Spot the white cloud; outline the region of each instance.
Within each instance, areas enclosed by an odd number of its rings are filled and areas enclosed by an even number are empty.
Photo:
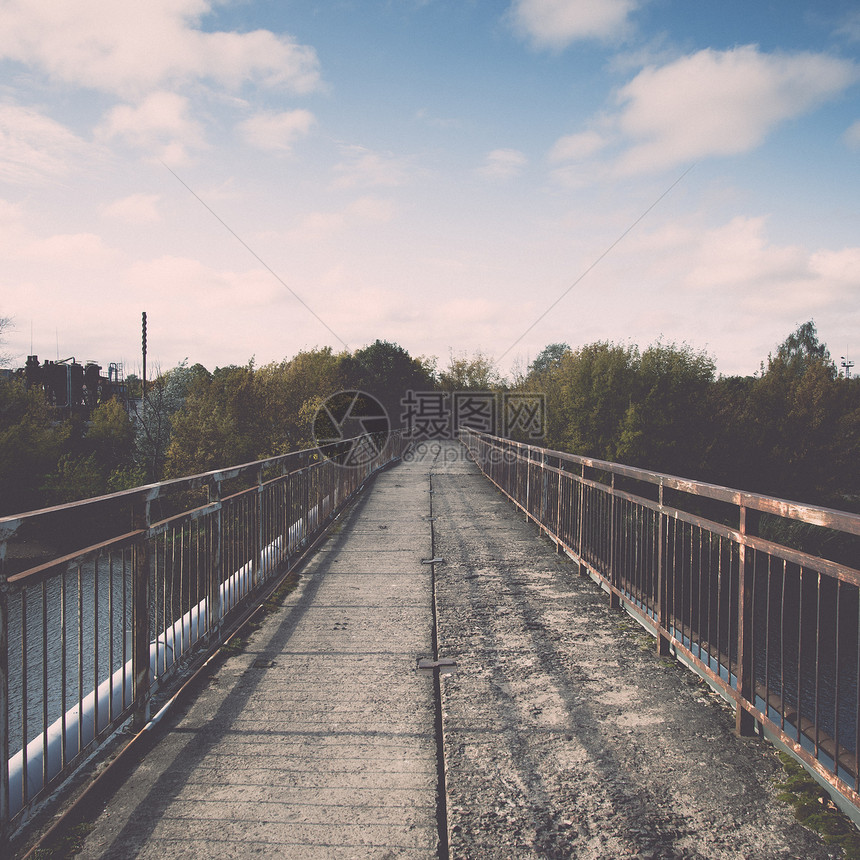
[[[857,285],[860,281],[860,247],[853,247],[835,251],[826,249],[814,253],[810,260],[810,267],[815,275],[851,291],[853,302],[853,296],[856,292]]]
[[[287,239],[301,244],[316,243],[327,240],[346,229],[354,229],[367,224],[381,224],[390,222],[395,216],[395,205],[391,200],[370,196],[365,196],[355,200],[340,210],[312,212],[304,216],[298,226],[288,232]]]
[[[860,11],[854,10],[850,10],[845,16],[842,23],[836,30],[836,34],[845,37],[851,41],[860,41]]]
[[[763,289],[809,280],[811,276],[808,252],[797,246],[776,246],[769,244],[765,233],[766,219],[762,217],[753,218],[738,216],[719,228],[709,230],[698,238],[694,259],[689,261],[690,267],[686,282],[696,289],[719,290],[723,295],[737,291],[742,295],[758,294]]]
[[[848,145],[853,148],[860,148],[860,120],[853,123],[845,132],[843,138]]]
[[[212,268],[195,259],[172,256],[165,256],[154,259],[139,261],[124,271],[123,283],[129,295],[153,295],[153,291],[158,291],[162,298],[168,298],[179,315],[197,315],[203,301],[208,312],[216,311],[228,313],[222,319],[222,332],[229,329],[229,314],[240,302],[244,308],[254,307],[259,308],[278,303],[289,298],[289,292],[266,270],[257,268],[241,272]]]
[[[137,193],[110,203],[103,208],[102,213],[105,217],[133,224],[142,224],[153,223],[161,221],[157,206],[160,196],[155,194]]]
[[[106,140],[119,139],[133,147],[144,150],[168,164],[180,164],[187,160],[190,149],[199,149],[205,146],[203,130],[199,123],[189,117],[189,102],[187,98],[171,92],[157,92],[149,95],[137,106],[119,105],[111,109],[97,131],[99,137]]]
[[[632,341],[642,344],[662,333],[694,339],[700,344],[721,344],[716,356],[723,373],[751,373],[777,343],[803,321],[814,317],[823,333],[831,329],[852,331],[856,326],[857,314],[851,310],[860,276],[860,246],[835,250],[774,243],[768,234],[768,218],[739,216],[717,226],[701,227],[694,218],[683,221],[669,221],[650,232],[630,236],[590,277],[592,283],[605,284],[604,292],[610,297],[620,283],[634,279],[641,289],[625,291],[623,300],[597,309],[602,313],[630,314]],[[591,292],[601,293],[599,285]]]
[[[853,63],[822,54],[764,54],[755,46],[749,45],[725,51],[706,49],[663,66],[646,68],[619,91],[618,99],[622,108],[616,119],[618,127],[632,144],[618,163],[622,171],[628,173],[663,169],[702,157],[731,155],[748,151],[759,145],[770,131],[780,123],[801,115],[841,92],[857,79],[857,68]]]
[[[577,40],[597,38],[608,39],[622,34],[628,26],[628,16],[638,5],[638,0],[516,0],[509,11],[514,27],[539,47],[560,49]]]
[[[64,126],[33,109],[6,104],[0,106],[0,180],[16,183],[38,182],[66,176],[74,164],[89,153],[90,145],[75,135]]]
[[[332,188],[354,188],[380,186],[393,187],[403,185],[407,181],[408,175],[406,164],[400,159],[388,153],[379,153],[362,146],[354,145],[342,147],[343,159],[333,167],[334,178]]]
[[[578,161],[593,156],[603,148],[607,142],[604,135],[592,130],[565,136],[556,141],[549,154],[550,161],[556,163],[571,161]]]
[[[490,179],[506,179],[520,174],[528,162],[527,157],[521,151],[513,149],[496,149],[487,154],[484,165],[477,171],[484,177]]]
[[[318,61],[313,48],[296,44],[289,37],[262,30],[245,33],[203,31],[198,25],[214,6],[213,0],[152,0],[134,4],[112,0],[77,0],[73,3],[42,0],[6,0],[0,7],[0,56],[39,68],[57,80],[120,94],[138,93],[187,79],[209,79],[234,89],[248,80],[269,86],[284,86],[305,93],[319,84]]]
[[[57,234],[41,237],[28,232],[20,225],[12,224],[4,236],[8,241],[0,244],[0,260],[35,264],[43,274],[53,266],[60,266],[62,270],[100,270],[119,261],[119,252],[106,245],[101,236],[91,233]]]
[[[276,152],[288,152],[297,138],[308,133],[315,122],[313,114],[306,110],[299,109],[285,112],[267,112],[258,114],[240,123],[239,130],[247,143],[261,150]]]

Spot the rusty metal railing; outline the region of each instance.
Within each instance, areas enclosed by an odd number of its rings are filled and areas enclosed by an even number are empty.
[[[139,728],[149,720],[152,695],[172,679],[190,655],[215,650],[236,613],[267,582],[287,569],[377,469],[402,456],[403,438],[397,432],[377,451],[378,438],[361,449],[372,453],[357,466],[353,455],[349,467],[339,464],[355,450],[355,440],[129,490],[94,499],[0,519],[0,845],[19,827],[30,810],[122,725],[129,723]]]
[[[608,591],[612,606],[624,605],[657,637],[660,654],[679,656],[715,687],[736,707],[736,728],[743,735],[760,729],[786,747],[849,802],[860,809],[858,754],[860,747],[860,572],[853,566],[860,557],[860,515],[791,502],[527,445],[462,429],[460,438],[481,470],[563,550]],[[833,547],[825,552],[808,547]]]

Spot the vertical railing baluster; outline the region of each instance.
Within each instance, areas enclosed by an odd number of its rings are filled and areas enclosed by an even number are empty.
[[[28,706],[29,702],[28,689],[27,639],[28,623],[27,624],[28,608],[27,589],[25,585],[20,591],[21,601],[21,652],[20,656],[21,678],[21,712],[22,772],[22,789],[23,805],[27,805],[29,798],[29,781],[28,776],[29,772],[28,749],[29,734],[28,723]]]
[[[49,777],[48,766],[48,729],[49,725],[48,692],[48,620],[47,597],[47,578],[42,578],[41,586],[42,626],[41,648],[42,654],[42,686],[41,690],[42,702],[42,787],[47,786]]]
[[[150,714],[150,691],[151,687],[150,646],[151,637],[150,622],[150,559],[155,555],[151,552],[153,538],[149,535],[150,521],[150,499],[144,498],[137,502],[134,511],[134,527],[144,532],[137,538],[133,554],[133,564],[134,568],[132,618],[133,631],[132,652],[133,681],[134,725],[138,731],[148,722]]]
[[[7,582],[6,555],[6,540],[0,540],[0,840],[5,841],[8,834],[10,818],[9,773],[9,661],[8,657],[9,639],[8,627],[9,621],[9,588]]]
[[[60,611],[59,615],[60,637],[60,676],[61,728],[61,767],[65,767],[68,760],[67,745],[67,724],[66,720],[68,671],[67,664],[67,628],[66,611],[67,589],[67,567],[63,566],[60,579]]]
[[[754,717],[742,706],[744,702],[755,704],[755,696],[753,686],[752,596],[753,592],[753,572],[746,558],[746,507],[742,503],[739,507],[739,526],[740,540],[739,544],[738,625],[737,648],[737,687],[740,698],[736,711],[736,734],[743,736],[754,735],[755,723]]]
[[[99,621],[99,556],[97,555],[93,561],[93,631],[92,636],[93,658],[93,739],[97,739],[99,732],[99,722],[98,718],[99,706],[98,696],[99,680],[99,634],[100,630]]]
[[[819,756],[819,726],[820,722],[819,717],[820,712],[819,703],[820,686],[821,616],[821,589],[822,575],[817,571],[816,608],[815,641],[815,681],[814,704],[814,755],[817,760]]]
[[[803,627],[803,607],[804,603],[803,590],[803,567],[798,567],[798,590],[797,635],[796,658],[797,663],[796,674],[796,707],[797,711],[796,720],[796,732],[795,739],[798,745],[801,741],[802,729],[802,683]],[[857,642],[860,643],[860,635]]]
[[[843,583],[840,579],[836,581],[836,608],[835,631],[835,652],[833,664],[835,673],[834,692],[834,773],[838,776],[839,765],[840,729],[839,704],[840,700],[840,672],[841,662],[840,657],[841,603]]]
[[[210,645],[219,640],[220,632],[220,623],[222,614],[220,584],[223,577],[222,565],[224,558],[225,529],[221,482],[216,478],[209,481],[209,502],[217,505],[216,510],[210,519],[210,526],[212,531],[210,573],[207,582],[208,613],[207,630]]]

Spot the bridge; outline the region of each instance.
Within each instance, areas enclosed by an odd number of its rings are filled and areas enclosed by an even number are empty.
[[[83,822],[83,857],[209,856],[348,857],[827,857],[830,851],[775,799],[780,764],[770,742],[794,754],[849,812],[857,807],[858,576],[848,565],[769,538],[779,520],[856,536],[859,518],[465,432],[461,441],[406,448],[397,436],[356,463],[353,451],[302,452],[0,522],[5,585],[0,602],[1,807],[6,840],[22,855],[46,829],[47,800],[64,781],[102,774],[71,806],[64,825],[46,830],[44,845],[70,823]],[[48,560],[37,557],[37,533],[81,543]]]

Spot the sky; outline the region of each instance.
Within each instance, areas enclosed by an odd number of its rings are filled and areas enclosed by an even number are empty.
[[[382,338],[446,366],[451,355],[489,354],[503,374],[522,372],[548,343],[679,344],[712,355],[720,374],[752,374],[796,327],[812,318],[837,363],[860,356],[860,8],[855,0],[721,0],[266,0],[0,0],[0,316],[12,320],[0,348],[15,368],[29,355],[123,363],[126,373],[141,372],[141,312],[148,313],[148,372],[187,361],[208,366],[277,362],[314,347],[355,350]]]

